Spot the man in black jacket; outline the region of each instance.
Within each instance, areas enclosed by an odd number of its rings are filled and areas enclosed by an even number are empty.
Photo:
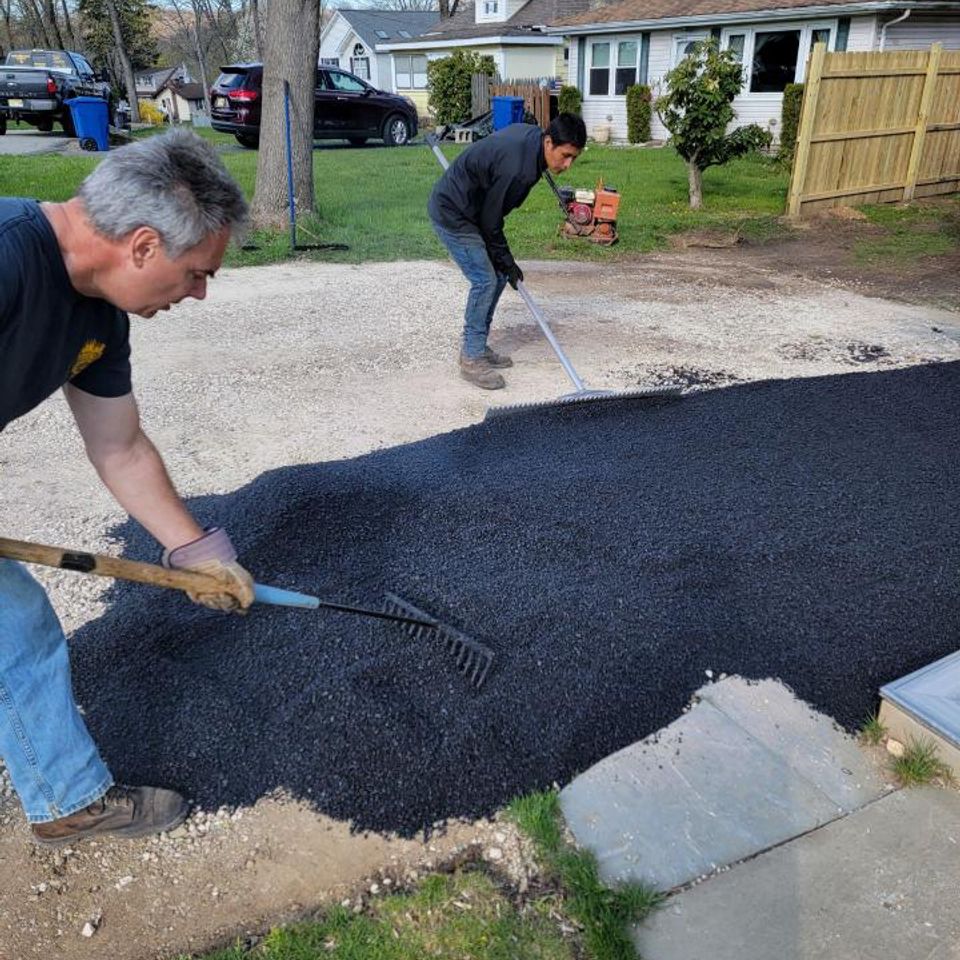
[[[556,175],[567,170],[586,145],[586,130],[581,118],[572,114],[559,114],[544,133],[537,125],[513,124],[476,143],[461,153],[438,181],[429,200],[428,210],[435,232],[471,284],[466,306],[460,364],[461,376],[483,389],[500,389],[506,384],[498,369],[512,366],[512,360],[489,349],[487,339],[496,305],[507,282],[516,288],[523,275],[509,248],[503,229],[505,215],[521,205],[546,168]]]

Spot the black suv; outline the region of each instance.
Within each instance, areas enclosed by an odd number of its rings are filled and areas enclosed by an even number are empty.
[[[407,98],[378,90],[354,75],[333,67],[321,67],[317,72],[315,94],[314,139],[344,139],[358,147],[370,139],[382,139],[387,146],[403,145],[418,132],[418,119],[415,104]],[[225,66],[211,90],[212,126],[215,130],[230,133],[245,147],[254,148],[259,145],[262,90],[262,64],[253,63]]]

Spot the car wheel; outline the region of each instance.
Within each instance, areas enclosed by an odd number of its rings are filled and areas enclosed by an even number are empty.
[[[408,123],[404,117],[398,114],[394,114],[389,117],[385,125],[383,139],[385,144],[389,146],[405,145],[409,139],[409,127]]]
[[[365,145],[367,141],[367,137],[351,137],[347,139],[351,146],[357,147],[361,147]]]
[[[39,131],[44,132],[51,132],[53,128],[53,119],[41,119],[36,122],[36,126]]]
[[[255,135],[236,133],[235,137],[239,144],[248,149],[257,149],[259,146],[259,136]]]

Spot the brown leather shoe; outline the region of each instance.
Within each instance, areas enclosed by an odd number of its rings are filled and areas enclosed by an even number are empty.
[[[486,347],[483,356],[493,368],[508,368],[513,366],[513,362],[510,356],[503,354],[498,354],[489,347]]]
[[[62,845],[84,837],[99,835],[107,835],[126,838],[135,838],[168,831],[179,825],[187,817],[190,807],[186,800],[175,791],[151,787],[134,787],[114,786],[102,797],[85,808],[70,815],[50,822],[32,824],[32,831],[35,842],[46,845]]]
[[[459,363],[461,375],[464,379],[484,389],[492,390],[504,388],[505,384],[504,378],[495,371],[485,356],[471,358],[461,354]]]

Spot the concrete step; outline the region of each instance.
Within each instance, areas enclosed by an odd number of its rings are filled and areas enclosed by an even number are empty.
[[[633,932],[634,943],[644,960],[903,960],[958,960],[960,954],[960,795],[953,789],[918,788],[896,791],[854,813],[678,893]]]
[[[920,669],[881,688],[880,693],[882,698],[880,718],[893,738],[905,743],[912,739],[932,741],[936,745],[940,759],[952,769],[955,776],[960,778],[960,651]]]
[[[873,759],[827,717],[820,715],[776,681],[749,682],[739,678],[728,678],[700,689],[690,710],[670,726],[596,764],[561,791],[561,808],[578,843],[596,853],[604,882],[640,881],[662,890],[672,889],[819,827],[884,795],[889,789]]]

